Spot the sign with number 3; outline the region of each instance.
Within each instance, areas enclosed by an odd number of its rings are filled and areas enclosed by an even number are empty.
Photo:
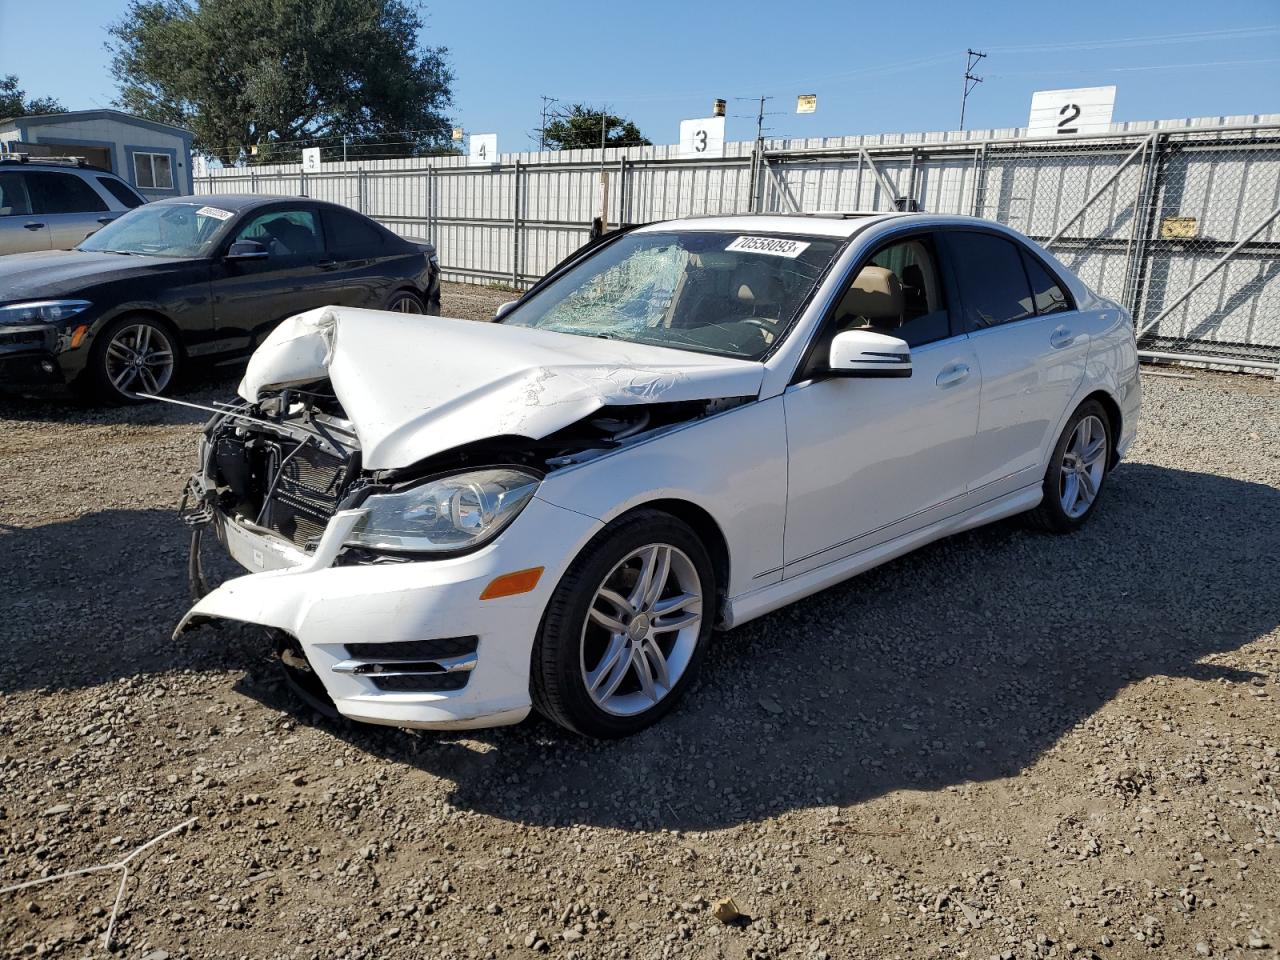
[[[681,121],[680,134],[679,157],[692,159],[705,158],[721,158],[724,154],[725,117],[710,117],[712,118],[694,119]]]

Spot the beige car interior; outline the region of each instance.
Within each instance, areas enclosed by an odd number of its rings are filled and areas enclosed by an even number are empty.
[[[943,310],[942,298],[937,274],[927,247],[918,240],[910,240],[881,249],[859,273],[844,296],[836,315],[836,330],[863,329],[899,336],[905,326]]]

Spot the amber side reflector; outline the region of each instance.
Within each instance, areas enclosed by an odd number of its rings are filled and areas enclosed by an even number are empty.
[[[480,596],[481,601],[526,593],[533,590],[536,586],[544,569],[543,567],[536,567],[505,574],[494,579],[485,587]]]
[[[70,340],[70,348],[75,349],[80,347],[89,328],[88,324],[83,324],[75,329]]]

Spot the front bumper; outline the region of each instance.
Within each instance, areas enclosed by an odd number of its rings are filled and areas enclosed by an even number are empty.
[[[0,325],[0,392],[27,392],[40,393],[61,391],[83,371],[86,362],[87,346],[83,345],[77,349],[69,349],[66,331],[53,324]]]
[[[295,637],[309,666],[340,714],[354,720],[405,727],[463,729],[517,723],[530,712],[529,671],[532,648],[544,608],[569,561],[601,526],[596,520],[535,498],[492,544],[461,557],[390,564],[334,565],[360,510],[335,513],[313,554],[304,552],[285,541],[217,515],[214,521],[230,554],[252,573],[228,581],[196,603],[175,630],[175,637],[205,621],[221,619],[257,624]],[[478,637],[474,655],[466,669],[466,683],[460,689],[417,692],[380,689],[372,676],[353,670],[352,660],[367,659],[370,645],[462,637]],[[497,575],[537,567],[545,568],[533,592],[481,601],[480,594]],[[354,657],[347,647],[358,643],[363,654]]]

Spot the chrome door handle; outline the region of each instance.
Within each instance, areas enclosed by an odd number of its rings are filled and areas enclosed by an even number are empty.
[[[24,224],[24,228],[32,231],[42,229],[46,226],[44,222],[28,222]]]
[[[949,387],[961,383],[969,377],[970,369],[968,365],[961,363],[955,363],[944,368],[938,375],[935,382],[939,387]]]
[[[1050,339],[1050,344],[1052,348],[1057,349],[1068,347],[1074,342],[1075,336],[1071,331],[1064,327],[1059,327],[1052,332]]]

